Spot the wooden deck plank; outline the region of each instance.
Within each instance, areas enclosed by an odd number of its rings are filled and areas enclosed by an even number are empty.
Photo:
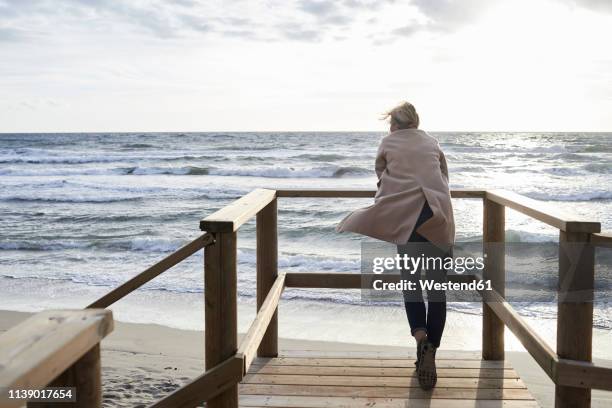
[[[415,372],[414,359],[410,357],[408,352],[386,351],[377,352],[300,350],[282,353],[276,358],[257,358],[239,386],[240,406],[249,407],[325,408],[340,407],[383,407],[396,408],[400,407],[447,408],[536,408],[537,403],[516,371],[505,361],[482,361],[478,352],[446,351],[440,353],[436,362],[438,369],[438,382],[433,390],[425,391],[420,388]]]
[[[501,389],[489,388],[485,389],[471,388],[445,388],[436,386],[432,391],[425,391],[419,388],[389,387],[332,386],[328,385],[317,385],[311,386],[295,385],[247,384],[240,384],[238,391],[242,394],[299,396],[342,397],[376,397],[418,399],[478,399],[501,400],[534,400],[527,389],[523,388]]]
[[[314,375],[295,375],[287,374],[283,375],[267,374],[247,374],[243,380],[243,384],[273,384],[314,386],[318,385],[343,386],[376,387],[391,387],[420,388],[419,383],[417,378],[412,376],[394,377],[356,376]],[[487,378],[438,378],[437,387],[446,388],[476,388],[480,389],[501,388],[507,389],[518,388],[526,388],[521,379]]]
[[[380,359],[362,358],[358,359],[348,358],[304,358],[281,357],[277,358],[258,358],[253,361],[253,365],[270,365],[274,366],[279,365],[305,366],[352,367],[414,367],[414,359]],[[436,359],[437,366],[441,368],[503,368],[512,369],[511,364],[507,361],[458,360],[454,360]]]
[[[262,365],[251,367],[250,373],[271,374],[290,374],[313,375],[376,376],[384,377],[403,376],[416,376],[414,367],[346,367],[308,366]],[[437,373],[439,378],[519,378],[519,376],[513,369],[495,368],[438,368]]]
[[[240,395],[240,407],[275,407],[298,408],[353,408],[358,407],[397,408],[405,408],[409,406],[413,408],[537,408],[538,404],[534,401],[524,400],[467,400],[463,399],[453,400],[444,399],[432,400],[425,399],[419,400],[410,400],[398,398],[362,398],[340,397],[329,397],[323,398],[314,396],[277,396],[255,395]]]
[[[339,350],[284,350],[280,352],[278,357],[307,358],[347,358],[358,359],[362,358],[371,359],[413,359],[417,351],[413,348],[408,348],[404,351],[377,351]],[[480,351],[448,350],[442,349],[437,351],[436,359],[477,360],[481,361],[482,355]]]

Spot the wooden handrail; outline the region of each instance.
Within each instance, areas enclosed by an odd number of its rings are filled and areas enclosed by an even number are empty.
[[[244,373],[246,374],[252,362],[256,356],[257,350],[263,338],[267,328],[276,310],[282,293],[285,286],[285,273],[280,273],[269,291],[254,320],[246,334],[242,340],[237,353],[244,356]]]
[[[612,234],[608,233],[594,233],[592,234],[591,235],[591,240],[590,242],[594,245],[600,247],[612,248]]]
[[[208,233],[202,235],[179,249],[152,266],[106,294],[86,307],[87,308],[105,308],[111,305],[159,275],[182,261],[207,245],[214,242],[214,237]]]
[[[280,189],[276,191],[277,197],[326,198],[371,198],[375,196],[377,190],[369,189],[363,189],[359,190],[353,189]],[[450,191],[453,198],[483,198],[485,195],[485,190],[461,189],[454,189]]]
[[[267,189],[256,189],[200,221],[200,229],[209,232],[233,232],[238,231],[239,227],[255,215],[276,197],[276,191]]]
[[[43,388],[55,380],[54,386],[76,386],[71,382],[78,378],[77,406],[82,407],[88,406],[97,407],[101,405],[99,342],[113,330],[112,312],[108,310],[90,309],[87,310],[54,310],[41,312],[34,315],[0,335],[0,390],[17,389],[34,389]],[[21,406],[22,402],[6,399],[6,395],[0,395],[0,403],[1,407]]]
[[[545,340],[536,333],[530,327],[524,320],[504,298],[494,290],[481,293],[486,303],[503,323],[511,330],[527,351],[550,378],[554,378],[555,363],[559,360],[553,349],[549,347]]]
[[[601,229],[601,223],[577,219],[554,208],[544,203],[537,201],[516,193],[504,190],[486,190],[486,198],[504,206],[513,209],[556,228],[562,231],[575,232],[598,233]]]
[[[555,384],[559,385],[582,388],[591,388],[612,391],[612,368],[598,366],[589,362],[559,358],[557,354],[547,343],[544,339],[537,334],[513,308],[508,302],[495,291],[481,292],[487,304],[513,333],[538,364]]]
[[[239,383],[243,377],[244,357],[237,354],[222,362],[160,400],[149,406],[149,408],[190,408],[198,406]]]
[[[593,363],[573,360],[562,359],[558,359],[555,367],[553,381],[558,385],[583,388],[589,388],[612,391],[612,368],[598,366]]]
[[[398,283],[401,279],[401,274],[374,274],[352,273],[316,272],[286,272],[285,287],[306,288],[348,289],[360,289],[371,286],[372,281],[380,279],[385,283]],[[475,275],[467,274],[463,275],[448,275],[449,282],[470,282],[476,279]]]

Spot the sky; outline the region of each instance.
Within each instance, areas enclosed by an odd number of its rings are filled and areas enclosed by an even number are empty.
[[[414,103],[420,115],[423,129],[435,131],[612,131],[612,0],[304,0],[234,1],[149,0],[0,0],[0,132],[223,131],[358,131],[383,130],[387,125],[379,119],[382,113],[404,99]]]

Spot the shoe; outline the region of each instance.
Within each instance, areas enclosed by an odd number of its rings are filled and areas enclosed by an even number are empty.
[[[426,341],[425,338],[417,343],[417,349],[416,353],[417,357],[414,363],[415,365],[416,370],[418,371],[419,366],[421,357],[421,353],[422,347]]]
[[[419,384],[423,390],[429,390],[436,386],[437,380],[437,375],[435,361],[436,347],[427,340],[422,340],[418,345],[417,349],[419,354],[417,368],[417,375]]]

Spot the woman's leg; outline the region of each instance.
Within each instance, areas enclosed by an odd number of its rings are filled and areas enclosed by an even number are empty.
[[[421,273],[420,269],[413,274],[402,268],[401,273],[401,279],[414,283],[416,289],[403,291],[404,303],[409,324],[411,329],[411,333],[415,338],[417,342],[427,336],[427,318],[426,309],[421,288],[418,282],[420,278]],[[410,253],[409,247],[405,246],[398,246],[398,253],[401,255],[406,254],[410,256],[415,255]]]
[[[445,292],[432,290],[427,293],[428,303],[426,313],[421,288],[418,284],[423,266],[423,264],[415,274],[408,274],[402,270],[402,278],[406,280],[405,275],[413,276],[409,281],[417,281],[417,290],[404,292],[406,310],[413,335],[417,341],[417,376],[421,387],[425,390],[433,388],[437,382],[437,376],[435,360],[436,349],[439,347],[446,320],[446,299]],[[427,279],[438,282],[447,280],[444,268],[444,251],[442,251],[415,231],[419,226],[433,215],[430,206],[425,203],[413,232],[406,246],[406,250],[414,256],[419,257],[423,254],[425,258],[433,257],[435,261],[432,266],[425,265]],[[425,332],[416,327],[422,324],[423,315],[425,315]]]
[[[420,280],[422,267],[415,271],[409,271],[402,269],[401,274],[402,279],[414,283],[415,290],[408,290],[403,292],[405,308],[412,334],[417,342],[427,338],[428,333],[427,324],[427,313],[419,280]],[[406,254],[411,257],[419,258],[423,250],[423,246],[429,242],[415,231],[418,227],[434,214],[426,201],[422,209],[413,231],[408,241],[405,245],[398,246],[398,254],[402,255]]]

